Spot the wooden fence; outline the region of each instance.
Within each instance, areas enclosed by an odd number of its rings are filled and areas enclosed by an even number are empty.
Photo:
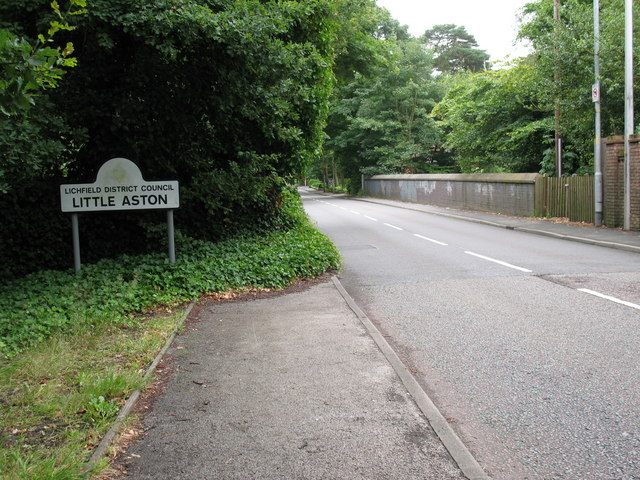
[[[570,221],[592,223],[594,222],[594,176],[578,176],[557,178],[540,176],[536,179],[535,188],[535,216],[546,217],[559,217],[568,218]]]

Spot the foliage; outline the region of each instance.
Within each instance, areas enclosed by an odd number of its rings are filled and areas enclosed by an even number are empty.
[[[62,225],[69,221],[54,210],[58,200],[55,184],[93,181],[100,164],[118,155],[135,161],[147,179],[178,179],[181,187],[181,208],[176,214],[176,225],[193,238],[220,239],[251,226],[266,229],[284,220],[281,211],[284,181],[302,172],[321,151],[329,96],[333,83],[333,42],[336,32],[334,2],[329,0],[263,2],[258,0],[179,0],[145,1],[93,0],[86,14],[75,18],[75,29],[57,32],[56,39],[75,44],[78,66],[67,73],[59,87],[47,92],[48,100],[30,111],[27,118],[0,120],[0,166],[3,195],[0,203],[26,205],[19,214],[7,209],[8,222],[20,238],[2,238],[0,252],[11,243],[8,270],[19,274],[39,268],[57,267],[65,261],[68,234],[55,227],[55,236],[47,233],[52,220],[36,223],[41,216],[31,199],[32,183],[51,182],[44,208]],[[149,234],[163,224],[152,216],[124,215],[117,224],[109,215],[85,217],[80,224],[102,233],[87,239],[86,258],[94,259],[93,251],[103,250],[109,255],[124,245],[134,253],[139,252]],[[3,22],[33,41],[51,12],[46,0],[6,0],[0,7]],[[34,257],[25,269],[21,264],[29,251]]]
[[[466,71],[479,72],[489,67],[488,61],[490,57],[485,51],[478,48],[478,44],[474,36],[468,33],[465,27],[452,24],[439,24],[426,31],[420,39],[425,45],[434,51],[434,67],[442,73],[456,73]]]
[[[534,73],[532,64],[525,59],[511,68],[474,74],[458,75],[449,80],[450,88],[445,97],[434,109],[433,116],[439,120],[441,126],[446,132],[445,147],[453,149],[456,162],[463,172],[475,173],[490,172],[528,172],[538,170],[545,146],[544,141],[552,127],[552,119],[538,101],[535,90],[531,89],[530,79]]]
[[[532,58],[535,72],[530,82],[548,111],[553,112],[557,104],[560,117],[560,133],[567,150],[563,168],[568,174],[577,171],[587,171],[592,170],[594,126],[594,108],[590,92],[594,82],[594,50],[593,5],[592,1],[576,0],[563,0],[560,5],[560,19],[555,22],[553,12],[553,0],[539,0],[525,5],[525,20],[520,31],[520,37],[531,41],[534,51]],[[602,135],[606,136],[623,133],[624,128],[624,0],[612,0],[607,2],[601,2],[601,65]],[[640,3],[634,5],[634,17],[636,21],[634,47],[636,59],[640,54]],[[634,83],[637,96],[640,92],[640,73],[636,68]]]
[[[297,204],[287,206],[291,220],[290,228],[284,228],[260,235],[250,232],[217,243],[185,237],[177,238],[177,260],[175,265],[170,265],[164,253],[106,259],[95,264],[85,265],[78,276],[72,272],[44,271],[5,283],[0,296],[0,353],[8,357],[50,336],[75,327],[79,323],[84,325],[119,322],[130,313],[143,311],[159,304],[172,304],[197,297],[205,293],[248,288],[282,288],[298,278],[313,277],[339,265],[338,253],[328,239],[312,228]]]
[[[24,195],[21,190],[31,188],[30,185],[41,183],[41,179],[61,178],[66,167],[73,158],[75,146],[81,144],[85,138],[83,129],[71,130],[45,95],[41,95],[38,101],[29,111],[29,115],[0,116],[0,204],[10,201],[5,195],[12,197],[19,196],[25,203],[29,203],[29,195]],[[12,210],[4,210],[10,218]]]
[[[391,17],[388,11],[377,6],[375,0],[341,0],[336,3],[336,15],[338,24],[335,43],[335,59],[334,72],[338,85],[342,86],[354,80],[356,73],[367,77],[374,76],[380,67],[389,65],[388,39],[406,40],[410,38],[407,27],[400,26],[398,22]]]
[[[335,92],[328,122],[325,161],[337,162],[344,173],[349,179],[352,189],[359,187],[361,173],[373,169],[378,172],[426,171],[434,162],[432,147],[439,142],[438,130],[429,114],[441,93],[431,76],[432,68],[431,57],[415,39],[394,36],[380,41],[384,43],[388,56],[386,65],[378,67],[372,75],[355,74],[354,79]]]
[[[144,372],[168,338],[175,331],[183,312],[181,308],[174,312],[163,310],[150,315],[137,316],[119,324],[102,324],[84,328],[78,326],[64,335],[53,337],[26,352],[0,363],[0,397],[5,401],[0,403],[0,471],[3,479],[50,478],[81,479],[98,472],[104,465],[104,461],[90,472],[85,472],[88,455],[115,420],[115,416],[131,393],[145,386]]]
[[[50,5],[55,17],[49,23],[46,35],[40,32],[34,40],[17,35],[7,28],[0,28],[0,111],[6,115],[22,113],[35,103],[34,96],[42,89],[55,88],[68,67],[76,67],[76,59],[70,55],[74,52],[73,43],[67,42],[64,48],[52,46],[57,32],[74,30],[68,23],[68,16],[79,15],[86,13],[86,0],[70,0],[66,13],[62,11],[57,1],[53,0]]]
[[[142,1],[123,4],[109,0],[93,2],[91,12],[77,30],[77,36],[89,36],[78,54],[81,65],[65,83],[59,105],[69,112],[72,124],[86,126],[90,138],[69,170],[78,177],[94,175],[98,166],[116,152],[139,163],[142,170],[150,175],[174,175],[189,189],[192,180],[218,170],[227,170],[234,164],[258,178],[274,171],[281,176],[296,174],[319,150],[331,81],[331,41],[330,6],[327,1],[316,0],[304,3],[289,1],[264,3],[254,0],[226,2],[167,1],[151,3]],[[84,92],[91,92],[91,107],[87,108]]]

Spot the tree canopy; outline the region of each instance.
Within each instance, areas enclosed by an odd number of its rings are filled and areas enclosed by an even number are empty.
[[[520,28],[520,37],[529,40],[534,48],[530,58],[535,66],[535,74],[531,80],[551,116],[557,104],[560,121],[560,133],[564,140],[566,151],[564,170],[569,173],[591,171],[593,161],[594,111],[590,87],[595,83],[594,70],[594,47],[593,2],[583,0],[563,0],[559,7],[559,20],[554,20],[553,9],[553,0],[538,0],[524,6],[525,21]],[[601,2],[600,18],[601,75],[602,118],[603,136],[622,134],[624,126],[624,0]],[[640,33],[636,25],[634,45],[634,58],[640,58]],[[640,72],[635,68],[635,90],[640,93]],[[634,6],[634,16],[637,22],[640,14],[640,3]],[[545,168],[546,172],[553,173],[553,169]]]
[[[485,51],[478,48],[479,46],[474,36],[468,33],[465,27],[452,24],[440,24],[426,31],[421,38],[425,45],[432,49],[434,53],[434,68],[443,73],[456,73],[465,71],[478,72],[486,69],[490,66],[488,62],[490,57]]]
[[[464,173],[502,172],[532,172],[540,169],[540,163],[546,149],[545,139],[554,125],[545,105],[541,104],[531,83],[531,78],[534,74],[534,66],[529,60],[523,60],[509,69],[471,74],[459,75],[450,79],[450,86],[444,99],[435,107],[433,114],[446,134],[445,146],[453,150],[455,161]]]
[[[335,3],[329,0],[263,2],[256,0],[93,0],[86,14],[76,18],[74,31],[57,32],[61,42],[74,42],[77,63],[56,89],[43,93],[27,116],[0,117],[0,167],[13,194],[23,196],[23,205],[36,180],[51,184],[50,214],[65,223],[58,211],[55,184],[94,181],[98,167],[111,157],[122,156],[137,162],[147,179],[179,179],[181,186],[181,208],[176,214],[176,222],[185,234],[215,238],[246,225],[266,226],[278,221],[284,180],[299,174],[321,152],[329,97],[333,82],[334,45],[337,29]],[[6,1],[0,7],[0,16],[7,28],[33,40],[50,16],[48,1]],[[93,248],[109,251],[104,241],[118,227],[105,227],[108,216],[86,218],[89,259]],[[121,248],[143,248],[149,235],[155,235],[148,218],[130,220],[131,239],[111,238]],[[46,225],[30,225],[31,236],[53,241]],[[102,224],[93,243],[90,226],[94,221]],[[4,201],[13,201],[14,197],[6,195]]]
[[[535,0],[524,6],[520,37],[531,41],[533,53],[508,65],[491,66],[487,54],[463,25],[436,25],[417,39],[372,0],[94,0],[85,6],[85,1],[2,0],[0,8],[0,207],[8,213],[4,225],[11,235],[0,237],[0,250],[6,258],[25,258],[25,252],[39,252],[15,272],[41,266],[67,266],[67,226],[57,204],[57,184],[93,181],[99,166],[111,157],[128,157],[139,165],[147,179],[179,179],[182,205],[175,218],[182,234],[214,239],[245,228],[279,228],[284,184],[309,175],[341,182],[357,192],[362,173],[533,171],[555,174],[549,154],[555,107],[560,111],[560,128],[565,144],[564,173],[588,173],[593,166],[593,109],[590,93],[593,76],[593,37],[592,2],[585,0],[562,0],[559,20],[553,20],[553,0]],[[603,135],[620,133],[624,119],[623,0],[612,0],[602,5],[602,62]],[[159,243],[159,219],[151,214],[136,217],[100,215],[83,218],[88,259],[115,252],[137,251]],[[636,57],[640,57],[640,41],[635,41]],[[640,91],[640,73],[636,72],[636,90]]]

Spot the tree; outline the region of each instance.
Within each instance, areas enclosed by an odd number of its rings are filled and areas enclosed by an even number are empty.
[[[393,52],[385,66],[378,69],[375,75],[369,76],[358,74],[353,81],[337,91],[332,106],[327,129],[328,137],[326,144],[327,155],[338,161],[346,175],[351,181],[351,190],[358,190],[361,173],[401,172],[410,171],[423,172],[435,167],[432,148],[439,141],[439,133],[429,113],[440,96],[440,92],[431,75],[432,67],[432,58],[415,39],[400,40],[394,38],[385,40],[387,51]]]
[[[422,42],[434,51],[434,67],[439,71],[443,73],[455,73],[465,71],[479,72],[485,69],[489,66],[488,61],[490,57],[484,50],[480,50],[474,37],[468,33],[465,27],[452,24],[440,24],[426,31],[421,38]]]
[[[534,65],[535,79],[539,97],[549,111],[553,111],[556,100],[560,114],[560,132],[564,140],[566,154],[563,160],[563,170],[568,173],[592,171],[593,155],[594,118],[590,87],[595,81],[593,73],[593,3],[589,0],[563,0],[560,5],[560,18],[555,22],[553,12],[553,0],[540,0],[526,5],[524,9],[524,22],[520,30],[519,36],[530,41],[534,49],[531,59]],[[620,134],[624,127],[624,0],[612,0],[601,4],[601,70],[602,126],[604,136]],[[634,46],[636,58],[640,58],[640,33],[636,27]],[[636,70],[634,80],[636,95],[640,94],[640,72]],[[634,18],[640,18],[640,3],[634,6]],[[549,167],[545,170],[552,174],[553,168]]]
[[[66,12],[62,12],[59,3],[55,0],[50,4],[56,19],[50,21],[46,34],[40,33],[36,38],[31,39],[16,35],[9,28],[0,28],[0,112],[6,115],[10,115],[24,112],[35,103],[34,96],[41,90],[56,87],[66,68],[76,66],[76,59],[70,56],[73,52],[73,44],[68,41],[64,48],[52,46],[56,33],[60,31],[69,31],[73,29],[67,21],[67,16],[86,14],[86,0],[69,0],[69,6]]]
[[[433,113],[446,133],[445,147],[454,150],[454,159],[463,172],[474,173],[503,172],[529,172],[539,170],[545,148],[545,140],[553,126],[553,120],[545,106],[540,104],[532,79],[535,73],[533,64],[525,59],[508,69],[470,74],[459,74],[449,78],[450,88],[442,101],[434,108]]]
[[[64,182],[50,177],[49,183],[93,182],[99,166],[111,157],[123,156],[137,163],[148,179],[176,178],[181,184],[181,208],[176,213],[176,225],[186,234],[214,239],[245,227],[272,228],[285,219],[281,209],[285,181],[302,172],[321,151],[329,97],[333,84],[334,39],[337,31],[334,0],[287,1],[231,0],[92,0],[88,13],[78,18],[75,30],[58,32],[61,41],[74,43],[79,65],[67,73],[59,87],[48,92],[50,110],[59,117],[61,128],[55,135],[63,147],[51,168],[41,170],[41,175],[65,175]],[[138,252],[157,244],[154,223],[163,222],[162,217],[100,214],[83,219],[86,258],[107,253]],[[26,38],[35,38],[49,12],[48,0],[5,0],[0,6],[0,18]],[[14,174],[21,187],[14,189],[24,205],[33,189],[18,171]],[[60,216],[55,187],[51,193],[48,221]],[[31,226],[34,236],[47,235],[46,225]],[[0,149],[14,142],[6,137],[0,141]],[[0,204],[13,198],[0,196]]]

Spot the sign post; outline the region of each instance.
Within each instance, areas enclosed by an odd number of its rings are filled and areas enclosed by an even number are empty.
[[[175,239],[174,228],[173,209],[168,209],[167,212],[167,217],[168,239],[168,253],[171,265],[175,263]]]
[[[73,241],[74,263],[74,268],[76,272],[79,272],[81,268],[80,242],[79,239],[79,227],[78,214],[73,212],[71,216],[72,222],[72,235]]]
[[[76,272],[81,271],[78,212],[84,212],[162,209],[167,211],[167,217],[169,252],[170,263],[175,263],[175,241],[173,217],[173,210],[179,207],[179,181],[145,181],[139,169],[132,161],[122,158],[113,158],[102,165],[99,170],[95,182],[90,184],[66,184],[60,185],[61,208],[63,212],[71,213],[74,256],[74,265]]]

